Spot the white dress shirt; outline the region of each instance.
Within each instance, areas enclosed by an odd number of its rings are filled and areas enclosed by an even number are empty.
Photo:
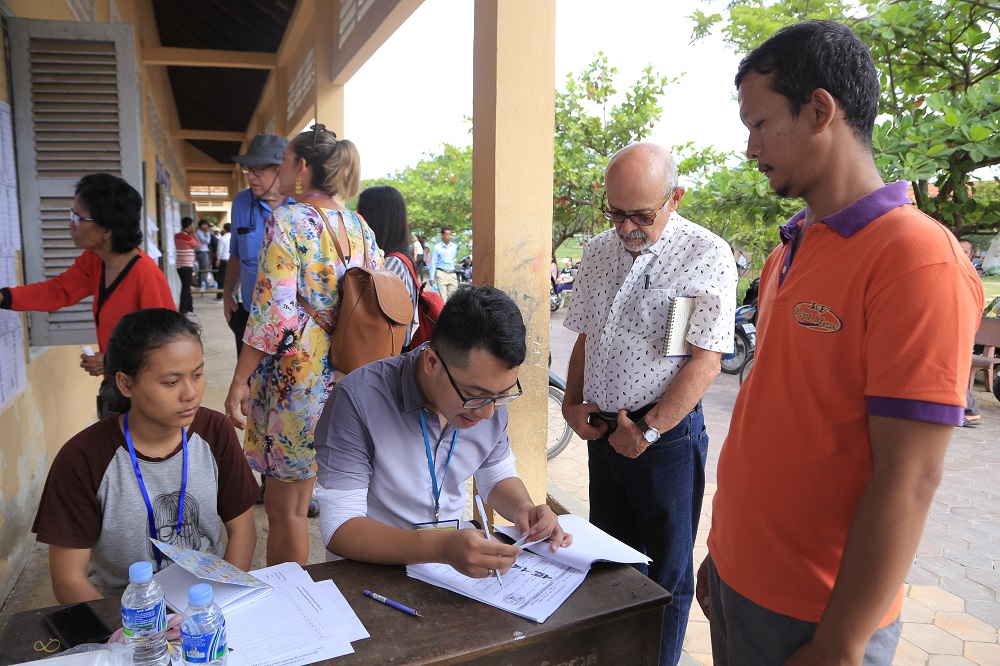
[[[661,352],[670,309],[670,296],[691,296],[696,302],[686,339],[690,344],[706,350],[728,353],[733,351],[737,276],[733,255],[727,243],[713,233],[673,213],[658,241],[633,260],[612,228],[590,240],[584,251],[580,269],[575,281],[572,300],[564,325],[578,334],[586,334],[583,400],[599,405],[602,411],[634,410],[660,400],[689,357],[667,357]]]

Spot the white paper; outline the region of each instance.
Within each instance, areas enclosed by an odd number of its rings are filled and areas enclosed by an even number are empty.
[[[452,591],[539,623],[544,622],[583,582],[587,572],[541,558],[530,552],[523,552],[510,570],[503,575],[503,586],[494,577],[474,578],[466,577],[447,564],[420,564],[407,566],[407,574],[411,577]]]
[[[370,638],[370,634],[364,626],[343,594],[332,580],[317,581],[316,585],[329,597],[332,605],[332,611],[335,617],[335,622],[342,626],[347,640],[351,642]]]
[[[558,516],[560,525],[564,531],[573,536],[573,542],[571,546],[551,552],[551,542],[537,542],[533,544],[526,544],[523,548],[544,558],[587,572],[594,561],[604,561],[630,564],[652,562],[648,557],[594,526],[582,517],[571,514]],[[515,527],[497,525],[494,529],[515,540],[521,536]],[[518,558],[519,563],[522,556]]]
[[[353,653],[353,649],[346,637],[346,631],[334,628],[334,604],[328,590],[319,587],[297,563],[285,563],[250,572],[274,589],[271,594],[246,607],[226,614],[227,637],[229,646],[228,666],[301,666]]]

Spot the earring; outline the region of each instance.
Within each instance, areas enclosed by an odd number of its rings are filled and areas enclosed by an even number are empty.
[[[298,178],[296,178],[295,187],[295,193],[300,196],[303,192],[302,181]]]
[[[103,239],[106,240],[109,238],[109,234],[104,234]]]

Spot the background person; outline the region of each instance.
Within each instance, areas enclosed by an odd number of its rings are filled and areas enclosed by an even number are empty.
[[[214,278],[211,272],[212,261],[211,254],[212,235],[210,222],[202,218],[198,223],[194,234],[199,244],[196,254],[198,273],[198,282],[202,290],[209,288],[214,286]]]
[[[449,226],[445,226],[440,229],[441,241],[435,245],[431,253],[431,258],[429,268],[429,280],[431,284],[436,286],[445,303],[458,286],[458,280],[455,272],[458,243],[451,243],[452,230]]]
[[[101,420],[75,436],[60,449],[49,472],[32,529],[40,543],[49,544],[49,563],[54,595],[62,605],[119,595],[128,582],[128,565],[140,560],[155,561],[157,570],[171,563],[148,541],[151,536],[168,543],[218,555],[242,569],[249,570],[257,541],[252,510],[258,488],[231,423],[216,411],[200,406],[205,390],[204,358],[197,325],[175,311],[161,308],[141,310],[122,317],[109,341],[106,354],[107,378],[115,387],[115,407],[121,414]],[[152,507],[147,511],[144,494]]]
[[[733,349],[737,273],[729,246],[722,239],[674,212],[685,190],[679,186],[676,162],[666,149],[650,142],[625,146],[610,158],[605,175],[606,201],[605,216],[615,227],[593,238],[584,251],[564,326],[579,334],[571,355],[563,411],[568,424],[587,442],[590,477],[590,522],[652,558],[651,565],[636,567],[674,596],[664,612],[660,664],[678,663],[694,591],[693,549],[703,500],[708,439],[700,400],[720,370],[721,353]],[[666,356],[662,349],[674,296],[690,296],[696,300],[686,336],[690,356]],[[591,421],[593,413],[602,412],[611,422]]]
[[[471,577],[485,577],[494,569],[507,572],[521,549],[486,538],[480,530],[456,529],[465,509],[465,482],[474,475],[482,495],[505,518],[512,521],[520,531],[541,538],[551,535],[551,550],[570,545],[572,538],[563,532],[553,511],[545,504],[535,506],[516,472],[507,432],[508,416],[506,404],[522,395],[517,373],[526,356],[526,331],[520,311],[510,297],[494,287],[461,287],[444,306],[430,343],[407,353],[365,365],[343,379],[329,400],[317,427],[316,443],[322,510],[321,535],[330,553],[362,561],[389,564],[444,562]],[[449,526],[453,529],[423,529]]]
[[[899,638],[903,582],[913,562],[954,427],[962,424],[973,340],[983,305],[982,285],[951,232],[908,202],[908,182],[883,183],[872,153],[872,132],[878,111],[879,76],[866,46],[848,27],[828,21],[807,21],[780,30],[741,61],[736,77],[741,119],[749,131],[747,154],[779,196],[803,198],[807,206],[781,228],[781,243],[768,257],[761,276],[759,322],[755,364],[737,396],[728,437],[721,450],[707,557],[699,572],[699,598],[711,620],[713,656],[717,664],[891,664]],[[933,363],[913,364],[914,346]]]
[[[231,224],[226,222],[223,226],[223,232],[218,239],[218,253],[215,265],[217,275],[222,276],[224,281],[228,268],[228,264],[231,254],[230,248],[231,238]],[[217,293],[216,301],[223,301],[222,289],[218,295]]]
[[[259,258],[266,221],[276,207],[293,203],[293,199],[279,193],[278,167],[284,158],[284,151],[288,144],[288,139],[276,135],[258,134],[252,141],[246,153],[232,157],[234,162],[241,164],[250,186],[236,194],[231,206],[232,234],[230,240],[230,262],[226,268],[223,291],[223,311],[230,328],[234,333],[238,356],[241,350],[258,271]]]
[[[196,278],[195,272],[197,268],[197,262],[196,255],[199,244],[198,240],[194,237],[193,219],[185,216],[181,221],[181,231],[175,234],[174,240],[176,257],[176,267],[180,280],[180,288],[179,311],[189,316],[194,314],[193,307],[193,300],[191,290]]]
[[[0,308],[18,311],[55,311],[74,304],[89,296],[94,296],[92,307],[98,343],[95,355],[81,354],[81,367],[93,376],[104,376],[104,355],[111,333],[123,315],[142,308],[159,307],[174,309],[174,301],[166,278],[155,262],[139,248],[143,239],[141,228],[142,199],[138,192],[123,179],[109,174],[99,173],[85,176],[76,184],[76,193],[69,215],[71,236],[75,247],[83,251],[66,271],[48,280],[23,286],[0,288]],[[112,388],[105,380],[98,397],[98,416],[110,415],[103,403]]]
[[[244,341],[226,401],[226,412],[239,429],[247,428],[244,446],[252,469],[270,479],[264,500],[269,526],[267,545],[267,565],[293,561],[305,566],[309,551],[307,515],[315,479],[314,429],[324,404],[339,375],[329,360],[330,337],[297,302],[301,297],[329,323],[336,322],[339,282],[348,267],[365,265],[365,248],[371,264],[381,268],[384,259],[367,224],[340,203],[358,193],[360,158],[355,145],[316,125],[314,130],[301,133],[288,144],[279,172],[279,191],[299,202],[276,209],[266,223],[257,279]],[[341,261],[321,213],[337,235],[347,257]]]
[[[404,349],[408,349],[413,334],[418,326],[417,303],[419,285],[415,281],[410,269],[416,270],[410,258],[410,236],[405,201],[401,193],[391,186],[368,187],[361,194],[358,201],[358,213],[372,229],[377,242],[385,257],[384,267],[400,277],[407,289],[414,308],[414,317],[404,339]],[[398,253],[406,257],[389,256],[393,253]]]

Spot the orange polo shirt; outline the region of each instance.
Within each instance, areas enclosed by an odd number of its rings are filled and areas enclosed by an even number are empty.
[[[736,401],[730,430],[721,452],[708,548],[721,578],[737,592],[769,610],[810,622],[818,622],[826,608],[840,565],[847,533],[873,470],[867,418],[874,415],[961,425],[966,398],[971,346],[983,305],[983,291],[979,278],[949,231],[908,203],[905,183],[892,183],[807,229],[792,263],[791,243],[803,224],[803,212],[782,228],[783,242],[770,256],[761,275],[759,328],[755,364]],[[890,624],[900,614],[902,589],[879,625]]]

